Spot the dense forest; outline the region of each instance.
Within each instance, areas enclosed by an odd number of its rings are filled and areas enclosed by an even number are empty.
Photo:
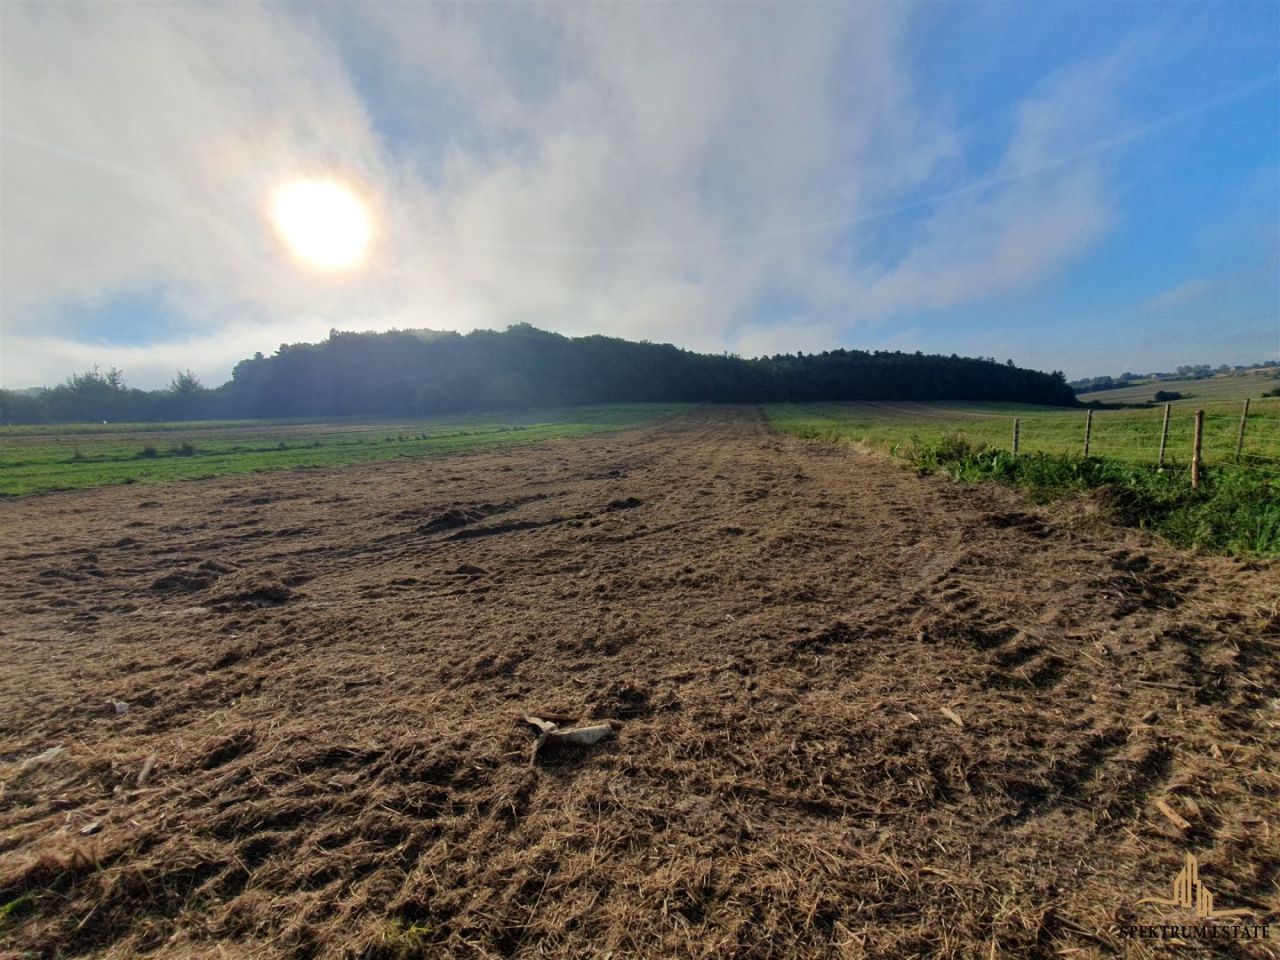
[[[189,373],[180,373],[166,389],[145,391],[129,388],[120,370],[79,373],[60,386],[40,391],[0,391],[0,423],[361,416],[417,416],[468,411],[619,402],[752,402],[862,400],[997,400],[1074,406],[1074,395],[1061,373],[1046,374],[987,359],[877,351],[841,350],[750,359],[696,353],[669,345],[597,336],[570,338],[521,324],[500,332],[484,330],[464,334],[421,330],[380,333],[332,333],[322,343],[283,345],[270,357],[258,354],[237,364],[229,382],[210,390]]]

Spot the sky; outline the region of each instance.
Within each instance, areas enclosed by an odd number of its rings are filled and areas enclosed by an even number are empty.
[[[340,330],[503,328],[522,321],[570,335],[600,333],[747,356],[843,347],[983,355],[1076,377],[1280,358],[1280,3],[1266,2],[694,3],[32,3],[0,2],[0,387],[51,385],[93,365],[121,367],[131,386],[157,388],[188,367],[209,386],[224,382],[238,359]],[[371,240],[361,263],[335,271],[301,261],[271,221],[272,196],[305,179],[344,183],[368,213]]]

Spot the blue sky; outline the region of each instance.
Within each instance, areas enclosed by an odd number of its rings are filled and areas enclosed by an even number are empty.
[[[0,151],[0,379],[7,388],[55,382],[94,363],[121,366],[133,385],[157,386],[185,367],[218,384],[240,357],[344,329],[500,327],[524,321],[570,334],[600,332],[749,355],[840,346],[986,355],[1077,376],[1171,368],[1183,363],[1248,363],[1280,355],[1280,7],[1274,3],[1021,3],[377,5],[33,4],[5,4]],[[334,274],[305,267],[283,249],[265,215],[272,190],[304,176],[335,176],[368,201],[376,239],[361,266]]]

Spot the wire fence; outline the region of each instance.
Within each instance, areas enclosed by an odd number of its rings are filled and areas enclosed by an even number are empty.
[[[1202,466],[1280,466],[1280,419],[1273,410],[1264,415],[1250,413],[1246,404],[1238,414],[1173,412],[1166,408],[1134,415],[1113,413],[1094,415],[1093,410],[1077,416],[1014,417],[1010,426],[1009,443],[1014,452],[1071,453],[1104,457],[1170,469],[1189,469],[1195,461]]]

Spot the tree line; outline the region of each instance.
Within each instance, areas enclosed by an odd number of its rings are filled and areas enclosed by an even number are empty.
[[[629,402],[807,402],[853,400],[991,400],[1074,406],[1077,401],[1062,372],[1044,373],[985,358],[844,349],[747,359],[732,355],[702,354],[668,345],[602,336],[568,337],[521,324],[502,331],[480,330],[465,334],[424,330],[359,333],[334,331],[321,343],[282,344],[272,357],[258,354],[237,364],[228,383],[209,389],[188,372],[180,373],[165,389],[145,391],[128,387],[119,369],[76,374],[57,387],[38,391],[0,391],[0,422],[14,423],[366,416],[398,417],[551,406]]]

